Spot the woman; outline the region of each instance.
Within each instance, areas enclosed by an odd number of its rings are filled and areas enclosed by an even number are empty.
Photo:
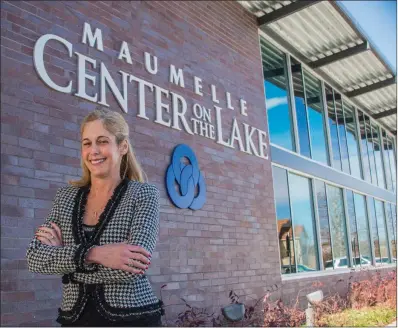
[[[46,274],[62,274],[63,298],[57,321],[64,326],[161,326],[162,303],[154,295],[145,273],[150,263],[151,254],[154,250],[159,228],[159,193],[155,187],[143,182],[143,173],[136,159],[129,141],[129,128],[121,114],[105,109],[97,109],[88,115],[83,121],[81,128],[81,163],[83,171],[83,177],[69,186],[59,189],[56,195],[53,207],[45,224],[38,229],[27,251],[28,266],[31,271]]]

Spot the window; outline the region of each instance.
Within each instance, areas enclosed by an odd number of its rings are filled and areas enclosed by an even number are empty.
[[[360,111],[358,111],[359,127],[360,132],[361,150],[362,154],[363,170],[364,179],[368,182],[372,183],[370,164],[370,159],[368,149],[367,136],[365,120],[365,115]]]
[[[328,116],[328,121],[330,133],[331,142],[332,150],[332,166],[338,170],[342,170],[341,162],[340,147],[338,132],[338,124],[334,100],[334,92],[329,86],[325,85],[326,98],[327,102]]]
[[[378,234],[380,251],[381,261],[381,263],[388,263],[390,262],[389,258],[388,249],[387,234],[385,224],[385,219],[383,203],[379,200],[375,200],[375,204],[377,223]]]
[[[335,267],[339,265],[340,261],[345,261],[343,260],[348,258],[347,235],[344,208],[342,189],[333,186],[327,185],[327,200],[329,212],[329,218],[332,241],[332,250],[335,263],[336,263]]]
[[[319,269],[318,261],[316,237],[313,207],[310,183],[309,179],[292,174],[281,168],[273,166],[273,175],[277,222],[282,274],[287,274],[299,272],[315,271]]]
[[[294,150],[294,143],[293,141],[291,111],[290,113],[286,69],[286,62],[285,55],[274,47],[262,39],[261,41],[262,61],[263,65],[266,105],[270,137],[271,142],[282,147],[290,150]]]
[[[289,173],[289,189],[292,213],[294,234],[294,244],[296,255],[297,268],[298,272],[305,271],[311,271],[318,270],[318,259],[315,224],[310,179]]]
[[[344,104],[344,112],[346,128],[347,143],[349,158],[351,173],[354,176],[360,179],[362,179],[360,166],[358,136],[357,137],[356,122],[355,113],[353,108],[347,104]]]
[[[367,141],[367,145],[369,157],[370,166],[371,176],[372,183],[376,185],[379,183],[377,181],[376,164],[374,152],[373,136],[372,130],[370,124],[370,120],[368,116],[364,115],[364,118],[366,131],[365,133]]]
[[[370,238],[367,213],[365,196],[359,195],[361,194],[354,193],[355,215],[356,215],[357,229],[359,244],[359,248],[361,259],[361,265],[370,265],[371,263],[372,256]]]
[[[371,124],[372,134],[372,139],[374,152],[375,156],[376,168],[378,184],[379,187],[384,188],[385,188],[385,183],[383,166],[381,150],[382,146],[380,143],[379,132],[377,125]]]
[[[291,215],[289,199],[288,183],[286,170],[274,166],[272,167],[273,175],[273,180],[275,200],[276,210],[277,224],[279,244],[281,265],[281,270],[282,274],[292,273],[296,272],[295,257],[293,238],[292,220]]]
[[[320,236],[321,240],[320,241],[322,254],[323,264],[325,269],[333,269],[333,258],[331,244],[330,227],[329,225],[328,210],[326,192],[326,188],[325,183],[319,180],[315,180],[315,187],[317,198],[317,206],[319,222]]]
[[[384,161],[384,167],[386,179],[386,186],[388,190],[393,191],[392,174],[389,157],[389,150],[390,146],[389,141],[387,138],[386,132],[382,129],[382,141],[383,147]],[[391,147],[392,149],[392,144]]]
[[[335,93],[336,118],[337,119],[339,136],[340,140],[341,159],[342,163],[342,167],[343,171],[349,174],[350,174],[350,168],[348,148],[347,142],[347,138],[345,126],[344,114],[342,102],[341,98],[341,94]]]
[[[389,203],[385,203],[386,215],[387,229],[389,238],[392,257],[393,262],[396,262],[397,255],[396,234],[397,234],[396,227],[396,223],[395,206]]]
[[[387,136],[388,144],[388,157],[389,159],[392,176],[392,189],[395,193],[396,191],[396,175],[397,177],[396,168],[396,159],[394,151],[394,146],[392,138],[388,137]]]
[[[299,140],[300,150],[300,154],[307,157],[311,158],[310,144],[308,124],[307,116],[307,112],[305,104],[304,86],[303,82],[302,71],[300,63],[293,58],[291,58],[291,69],[293,81],[293,85],[295,106],[297,121],[297,125]]]
[[[377,220],[374,202],[374,200],[372,197],[368,197],[369,210],[370,228],[371,233],[372,237],[375,259],[376,263],[381,261],[380,249],[378,231]]]
[[[312,159],[313,159],[326,165],[329,165],[325,132],[323,100],[320,81],[304,70],[303,72],[308,118],[308,123],[310,130],[311,149]]]
[[[348,190],[346,191],[347,203],[347,207],[349,220],[350,230],[350,240],[352,252],[353,262],[353,266],[360,265],[360,258],[359,241],[357,227],[357,222],[355,208],[354,195],[352,191]]]

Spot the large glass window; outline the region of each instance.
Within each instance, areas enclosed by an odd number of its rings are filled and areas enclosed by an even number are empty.
[[[321,87],[320,81],[304,70],[303,72],[307,107],[311,142],[311,149],[312,159],[328,165],[327,143],[326,145],[324,110]]]
[[[363,172],[364,178],[367,182],[371,182],[370,159],[368,151],[368,147],[366,129],[365,119],[365,115],[360,111],[358,111],[359,127],[360,133],[361,147],[363,168]]]
[[[340,147],[338,133],[338,123],[337,118],[334,101],[334,94],[333,89],[326,85],[325,86],[326,98],[327,102],[328,116],[328,121],[330,133],[331,142],[332,150],[332,166],[338,170],[342,170],[341,162]]]
[[[376,185],[378,184],[377,180],[376,163],[374,152],[374,146],[373,139],[374,135],[373,135],[370,123],[370,118],[366,115],[364,115],[364,121],[365,123],[367,144],[369,157],[370,166],[371,176],[372,183]]]
[[[325,183],[319,180],[315,180],[315,186],[317,198],[317,206],[319,222],[320,235],[321,241],[320,239],[322,253],[323,265],[326,270],[333,269],[333,259],[331,243],[330,229],[329,222],[327,201],[326,192],[326,188]]]
[[[295,257],[293,238],[292,220],[291,215],[289,197],[287,174],[287,171],[281,168],[273,166],[272,170],[273,172],[273,180],[275,200],[276,210],[277,224],[279,244],[281,265],[281,274],[292,273],[296,272]]]
[[[349,154],[348,151],[347,138],[345,126],[344,113],[342,104],[341,95],[337,93],[335,93],[335,98],[336,114],[338,125],[338,127],[340,142],[341,158],[343,171],[349,174],[350,172]]]
[[[286,69],[286,62],[285,55],[270,44],[263,40],[261,40],[261,46],[266,100],[266,107],[269,127],[270,139],[271,142],[282,147],[290,150],[294,150],[294,146],[292,130],[292,123],[289,102]]]
[[[346,191],[347,203],[347,208],[349,220],[350,228],[350,240],[352,252],[352,262],[353,266],[360,266],[361,259],[360,258],[359,241],[357,227],[357,223],[355,207],[354,196],[353,192],[349,190]]]
[[[390,262],[388,251],[388,242],[386,229],[385,224],[385,219],[383,203],[379,200],[375,200],[375,204],[377,223],[379,241],[380,253],[381,258],[380,261],[381,264]],[[377,259],[376,258],[376,263],[378,263]]]
[[[385,203],[386,215],[387,229],[390,243],[389,244],[391,249],[392,259],[394,263],[396,263],[397,253],[396,237],[397,233],[396,228],[396,219],[394,207],[396,207],[389,203]]]
[[[361,257],[361,266],[371,265],[372,257],[370,238],[368,222],[366,203],[365,196],[354,193],[354,199],[356,219],[357,225],[359,244],[360,253]]]
[[[344,208],[342,189],[333,186],[327,185],[327,200],[329,212],[329,218],[332,241],[332,248],[334,259],[334,268],[344,267],[348,267],[348,258],[347,235]]]
[[[296,254],[297,270],[299,272],[319,270],[317,249],[316,234],[314,220],[314,214],[310,180],[304,177],[289,173],[289,186],[294,232],[294,241]]]
[[[380,250],[377,221],[376,212],[374,203],[374,199],[372,197],[368,197],[369,210],[370,228],[371,234],[372,236],[373,246],[375,257],[375,261],[376,263],[380,263],[381,259]]]
[[[372,134],[372,139],[376,165],[376,169],[378,181],[378,186],[382,188],[385,188],[385,183],[383,166],[381,149],[382,147],[380,143],[378,128],[375,124],[371,124]]]
[[[395,193],[396,191],[396,179],[397,175],[396,170],[396,159],[394,149],[393,142],[392,138],[388,137],[387,136],[388,144],[388,156],[390,164],[391,171],[392,177],[392,189]]]
[[[293,58],[291,58],[291,67],[293,82],[294,97],[296,113],[297,121],[297,125],[299,140],[300,149],[300,153],[304,156],[311,158],[310,143],[309,132],[308,127],[307,112],[305,104],[305,100],[303,80],[302,71],[301,66],[299,62]]]
[[[385,131],[383,129],[382,132],[382,141],[383,147],[384,161],[384,168],[386,179],[386,186],[388,190],[393,191],[392,174],[389,157],[389,151],[390,145]]]
[[[351,172],[352,175],[358,178],[362,178],[361,175],[360,163],[359,154],[359,147],[357,134],[356,127],[356,122],[354,109],[349,105],[344,103],[344,112],[346,128],[347,142],[349,157]]]

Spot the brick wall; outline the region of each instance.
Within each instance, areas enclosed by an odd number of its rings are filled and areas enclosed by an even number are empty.
[[[190,106],[196,100],[208,108],[213,108],[209,85],[214,84],[219,90],[231,92],[234,111],[223,111],[224,128],[229,130],[233,117],[267,132],[264,104],[262,73],[256,21],[236,2],[154,2],[87,2],[39,1],[35,2],[3,1],[1,5],[1,233],[1,325],[53,325],[61,297],[59,277],[33,274],[26,269],[25,251],[35,229],[46,217],[57,189],[79,175],[79,125],[83,117],[95,108],[95,104],[50,89],[40,80],[33,66],[33,46],[40,36],[49,33],[63,37],[73,44],[74,50],[97,60],[103,62],[114,76],[119,69],[183,95]],[[161,192],[161,227],[159,241],[149,273],[154,289],[159,294],[160,285],[167,284],[162,294],[165,304],[175,304],[167,308],[169,318],[183,309],[181,296],[194,305],[218,308],[227,302],[228,291],[232,289],[240,295],[256,297],[264,293],[264,287],[280,282],[280,277],[270,162],[217,144],[213,141],[197,135],[193,136],[154,123],[154,98],[147,95],[148,121],[137,118],[137,94],[131,89],[129,93],[129,113],[125,115],[131,129],[131,138],[137,154],[151,182],[157,185]],[[176,209],[169,200],[164,187],[164,177],[172,149],[179,143],[186,143],[194,149],[207,184],[207,202],[201,210],[196,211]],[[50,41],[45,50],[45,65],[52,79],[62,86],[73,80],[72,94],[76,92],[76,56],[69,58],[64,46]],[[103,30],[104,53],[81,43],[84,21]],[[168,68],[171,63],[185,71],[185,89],[168,82]],[[144,69],[143,54],[146,50],[159,58],[159,74],[151,77]],[[127,41],[132,55],[133,65],[116,60],[121,41]],[[203,79],[203,98],[193,93],[193,74]],[[244,97],[248,104],[248,117],[239,114],[239,97]],[[107,97],[112,109],[121,111],[114,98]],[[220,96],[220,106],[226,109],[226,100]]]

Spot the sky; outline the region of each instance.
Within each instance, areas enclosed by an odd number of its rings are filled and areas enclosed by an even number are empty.
[[[368,38],[371,44],[375,46],[379,52],[396,73],[397,63],[397,2],[393,0],[391,1],[337,1],[349,14],[356,22]]]

